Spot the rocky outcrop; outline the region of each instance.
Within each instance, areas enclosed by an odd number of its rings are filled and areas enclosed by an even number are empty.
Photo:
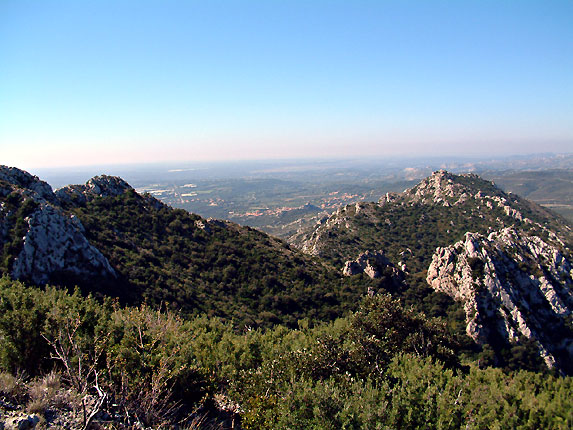
[[[429,177],[421,181],[418,185],[411,189],[405,191],[405,196],[410,197],[412,201],[419,201],[423,203],[429,203],[440,204],[444,206],[449,206],[453,204],[460,204],[466,201],[471,191],[457,180],[460,176],[451,174],[443,169],[435,172]],[[472,176],[476,177],[478,176],[469,174],[467,176]]]
[[[427,282],[437,291],[445,293],[463,304],[466,315],[466,333],[479,344],[491,342],[493,338],[503,339],[507,342],[516,342],[522,337],[535,341],[540,355],[549,367],[561,367],[573,361],[573,339],[569,319],[573,309],[573,266],[571,260],[564,255],[560,249],[535,236],[531,236],[513,228],[504,228],[487,236],[474,233],[466,233],[465,238],[451,246],[437,248],[427,274]]]
[[[59,189],[55,193],[60,201],[69,203],[84,204],[88,201],[90,201],[97,197],[113,197],[121,195],[133,189],[126,181],[118,177],[105,175],[101,175],[90,179],[83,185],[69,185]]]
[[[360,254],[357,259],[350,261],[346,261],[342,271],[345,276],[352,276],[364,273],[373,279],[380,278],[384,274],[389,272],[398,277],[399,272],[388,259],[384,254],[383,251],[367,251]]]
[[[21,170],[2,166],[0,170],[0,180],[4,181],[2,197],[11,194],[18,197],[7,204],[1,201],[0,214],[0,240],[12,242],[11,251],[17,250],[15,254],[3,256],[12,261],[8,269],[12,277],[39,285],[71,275],[76,280],[115,278],[116,274],[107,259],[86,238],[84,228],[79,220],[72,214],[66,212],[59,204],[60,200],[56,196],[49,185],[30,174]],[[102,193],[116,193],[125,186],[122,182],[101,177],[94,180],[90,189]],[[21,237],[21,245],[13,246]]]
[[[36,284],[42,284],[46,283],[55,276],[66,275],[73,275],[78,278],[87,276],[108,278],[116,276],[115,271],[101,252],[91,245],[84,235],[84,229],[77,217],[65,215],[52,206],[44,204],[25,219],[28,226],[27,231],[23,239],[23,248],[12,265],[12,278],[26,280]]]
[[[459,238],[466,231],[476,231],[483,233],[511,226],[534,228],[536,236],[551,237],[551,242],[565,247],[573,241],[573,231],[560,219],[543,208],[513,194],[504,192],[495,186],[493,182],[484,180],[474,174],[455,175],[444,170],[438,170],[415,186],[400,193],[387,193],[376,203],[360,202],[341,208],[327,217],[320,219],[312,229],[300,234],[291,242],[308,254],[329,258],[334,254],[341,254],[331,251],[337,245],[332,243],[339,237],[345,236],[347,244],[356,243],[355,249],[336,256],[345,260],[354,256],[362,249],[384,248],[389,254],[388,244],[376,243],[378,239],[371,236],[374,231],[382,237],[388,234],[395,236],[402,236],[401,232],[419,230],[420,235],[424,235],[425,226],[430,221],[436,223],[432,228],[443,228],[446,234],[437,234],[437,243],[429,249],[444,246]],[[411,213],[421,213],[415,225],[404,225],[399,218],[409,218]],[[392,261],[397,262],[399,257],[391,255]],[[364,236],[369,236],[369,240],[363,240]],[[368,243],[367,247],[362,246],[364,242]],[[417,256],[425,259],[430,256]]]
[[[449,295],[462,303],[465,309],[467,332],[476,342],[498,347],[497,352],[508,347],[508,342],[523,342],[514,351],[529,350],[534,344],[547,364],[563,367],[566,362],[573,362],[573,328],[570,323],[571,297],[571,261],[573,238],[571,228],[561,219],[543,208],[516,195],[503,192],[493,182],[484,180],[474,174],[455,175],[441,169],[401,194],[387,193],[378,202],[348,205],[322,220],[296,244],[305,252],[322,257],[337,265],[345,261],[345,274],[363,273],[368,264],[352,260],[363,249],[384,249],[387,257],[409,277],[410,288],[425,288],[418,282],[425,277],[435,290]],[[573,373],[573,364],[566,372]],[[466,239],[451,246],[462,238]]]
[[[31,191],[37,199],[43,199],[49,201],[54,201],[54,194],[50,185],[31,174],[25,171],[12,167],[2,166],[0,168],[0,181],[4,181],[9,184],[19,188]]]

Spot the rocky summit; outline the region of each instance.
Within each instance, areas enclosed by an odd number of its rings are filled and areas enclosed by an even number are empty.
[[[388,193],[377,202],[362,202],[341,208],[328,217],[324,218],[296,244],[304,251],[323,258],[338,266],[344,264],[345,274],[376,273],[370,261],[375,261],[374,256],[383,253],[387,267],[399,267],[407,287],[396,290],[406,299],[418,304],[421,297],[431,298],[426,289],[430,286],[434,291],[446,294],[464,307],[466,334],[479,344],[492,346],[501,354],[512,345],[528,342],[548,366],[571,371],[567,363],[573,362],[573,329],[570,316],[573,309],[571,261],[572,230],[565,220],[541,207],[514,194],[502,192],[493,182],[484,180],[475,174],[456,175],[441,169],[403,193]],[[426,305],[425,311],[433,312],[439,305]]]
[[[69,185],[56,190],[55,194],[60,201],[69,202],[84,203],[92,200],[97,197],[113,197],[121,195],[128,191],[133,189],[128,183],[121,178],[113,176],[101,175],[90,179],[83,185]]]

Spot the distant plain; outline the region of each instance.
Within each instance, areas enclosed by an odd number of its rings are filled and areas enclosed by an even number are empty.
[[[103,174],[121,176],[140,192],[147,192],[171,206],[184,209],[202,216],[228,220],[260,229],[276,236],[287,239],[301,228],[309,227],[322,217],[345,205],[361,201],[376,201],[387,192],[401,192],[439,168],[458,173],[472,172],[494,182],[503,189],[539,203],[573,222],[573,154],[535,154],[534,155],[497,158],[421,158],[306,160],[281,160],[198,163],[113,165],[58,169],[38,169],[31,172],[43,178],[55,188],[74,183],[83,183],[93,176]]]

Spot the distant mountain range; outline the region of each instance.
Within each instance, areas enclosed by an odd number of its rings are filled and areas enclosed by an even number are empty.
[[[241,326],[297,325],[301,319],[328,321],[353,309],[361,296],[386,290],[426,313],[446,317],[452,326],[463,327],[468,337],[480,347],[482,356],[498,363],[527,349],[546,365],[573,374],[573,330],[570,313],[573,308],[572,230],[565,220],[542,207],[503,190],[473,174],[456,175],[440,170],[403,193],[388,193],[377,202],[360,202],[340,209],[309,230],[300,231],[293,240],[301,250],[261,232],[229,222],[205,218],[167,206],[148,194],[140,195],[120,177],[96,176],[83,185],[70,185],[55,191],[46,183],[22,170],[1,166],[0,171],[0,211],[1,269],[4,274],[36,285],[55,284],[71,288],[78,284],[84,293],[116,297],[128,304],[146,303],[180,310],[183,314],[219,315]]]

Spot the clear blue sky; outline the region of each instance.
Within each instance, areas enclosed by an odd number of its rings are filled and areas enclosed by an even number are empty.
[[[171,1],[0,0],[0,163],[27,168],[112,163],[190,160],[407,155],[492,155],[573,150],[573,0],[465,1],[277,1]]]

